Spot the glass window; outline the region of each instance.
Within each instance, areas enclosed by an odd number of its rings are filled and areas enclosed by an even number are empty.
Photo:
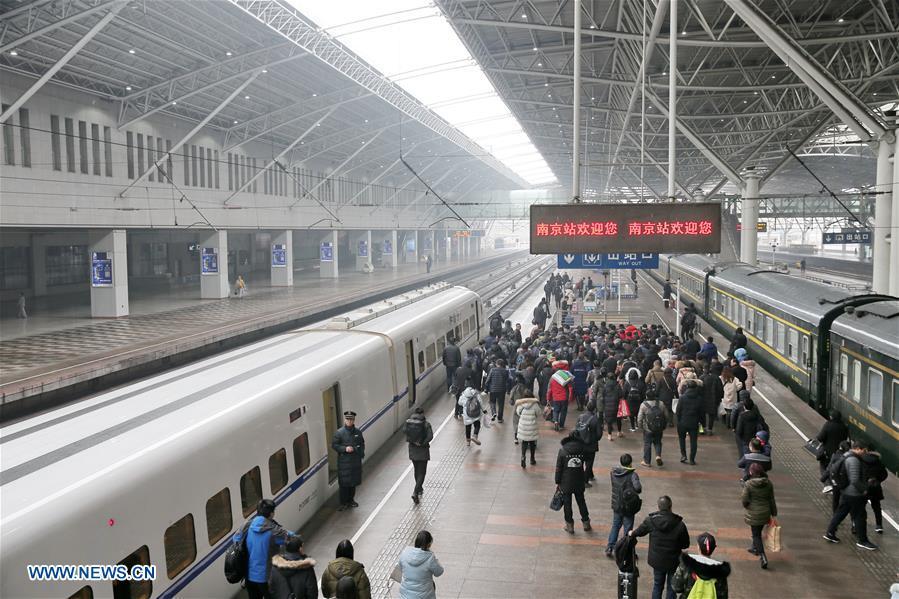
[[[858,360],[853,360],[852,369],[852,399],[857,402],[861,401],[862,381],[862,363]]]
[[[113,176],[111,132],[111,128],[107,126],[103,126],[103,133],[104,156],[105,164],[105,174],[108,178]]]
[[[61,153],[59,117],[56,115],[51,115],[51,151],[53,170],[61,171]]]
[[[262,498],[261,474],[260,469],[257,465],[242,476],[240,480],[241,502],[242,512],[244,517],[248,517],[255,509],[258,502]]]
[[[840,388],[843,393],[847,393],[848,389],[849,382],[848,363],[848,357],[844,354],[840,354],[840,367],[839,374]]]
[[[470,333],[470,327],[469,322],[467,319],[463,321],[462,330],[462,334],[467,337]]]
[[[24,289],[31,286],[31,248],[26,246],[0,247],[0,289]]]
[[[113,581],[113,599],[148,599],[152,593],[152,581],[129,581]],[[149,550],[145,544],[118,563],[125,566],[130,570],[133,566],[142,565],[150,565]]]
[[[892,384],[892,421],[895,427],[899,427],[899,380],[894,380]]]
[[[435,344],[431,343],[426,349],[426,362],[428,366],[432,366],[436,361],[436,353]]]
[[[785,350],[785,346],[786,328],[784,324],[776,321],[775,334],[776,348],[780,354],[784,354]]]
[[[425,358],[424,351],[418,351],[418,373],[421,374],[425,371]]]
[[[446,346],[446,339],[442,336],[437,339],[436,344],[436,359],[442,360],[443,351]]]
[[[231,507],[230,490],[226,487],[216,494],[209,498],[206,503],[206,511],[207,529],[209,544],[213,545],[227,534],[231,529],[233,524]]]
[[[80,172],[84,174],[88,174],[89,170],[88,142],[87,129],[87,123],[84,121],[78,121],[78,140],[79,144]]]
[[[308,437],[308,433],[304,433],[293,440],[293,451],[295,466],[295,473],[299,474],[309,468],[310,464],[310,457]]]
[[[475,332],[476,334],[476,323],[475,316],[473,315],[467,320],[469,320],[470,330]]]
[[[95,124],[91,124],[91,144],[93,161],[92,162],[92,173],[95,175],[101,175],[101,149],[99,133],[99,125]]]
[[[76,246],[47,246],[45,250],[45,267],[47,286],[83,283],[89,282],[89,266],[87,246],[83,245]]]
[[[879,415],[883,414],[883,374],[880,372],[870,367],[868,369],[868,406],[871,411]]]
[[[126,131],[127,171],[129,180],[135,178],[134,159],[134,137],[132,131]]]
[[[173,579],[196,559],[196,546],[193,514],[188,514],[167,528],[164,536],[164,540],[167,574],[169,579]]]
[[[744,320],[746,332],[753,333],[753,311],[751,308],[747,307],[745,311],[745,320]]]
[[[94,595],[91,587],[89,586],[84,586],[76,592],[74,594],[70,595],[68,599],[93,599]]]
[[[31,130],[30,125],[29,110],[24,108],[19,108],[19,118],[22,166],[27,167],[31,167],[31,158],[30,135]]]
[[[66,150],[67,171],[74,173],[75,171],[75,145],[74,122],[71,118],[64,118]]]
[[[457,326],[455,327],[454,328],[454,332],[453,337],[457,344],[458,343],[462,340],[462,328],[461,326]]]
[[[797,357],[798,341],[798,333],[795,329],[789,328],[789,340],[787,350],[787,355],[791,360],[796,361]]]
[[[803,335],[801,341],[801,355],[802,363],[804,366],[809,364],[809,350],[810,352],[809,343],[809,338],[807,335]]]
[[[273,495],[283,488],[287,483],[287,464],[286,451],[282,448],[270,456],[269,461],[269,471],[271,491]]]
[[[773,327],[774,320],[770,317],[766,316],[765,319],[764,332],[764,336],[766,343],[770,346],[774,346],[774,325]]]

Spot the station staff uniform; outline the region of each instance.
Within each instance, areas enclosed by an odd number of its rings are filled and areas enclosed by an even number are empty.
[[[351,411],[344,412],[345,426],[340,428],[334,433],[331,446],[337,453],[338,480],[340,503],[339,512],[352,507],[358,507],[358,503],[354,501],[355,487],[362,483],[362,463],[364,456],[365,444],[362,432],[354,426],[356,413]]]

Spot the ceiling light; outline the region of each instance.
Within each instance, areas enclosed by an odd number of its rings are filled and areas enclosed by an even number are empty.
[[[10,55],[14,56],[18,56],[18,52],[15,50],[11,50],[10,53]]]
[[[245,95],[244,98],[245,100],[249,100],[250,98],[250,96],[249,95]]]
[[[266,69],[262,69],[261,73],[266,74],[268,73],[268,70]]]
[[[595,97],[592,97],[591,95],[591,101],[595,101]]]
[[[302,141],[301,140],[300,145],[304,145],[305,143],[306,142]]]
[[[129,49],[129,54],[133,54],[132,55],[136,53],[136,50],[134,49]]]
[[[173,106],[177,104],[177,101],[173,101],[172,104]]]
[[[227,57],[231,57],[232,56],[232,52],[230,51],[228,51],[225,53]]]
[[[542,62],[538,62],[538,66],[542,67],[543,66]]]
[[[527,15],[526,14],[522,14],[521,17],[521,18],[526,19],[527,19]]]
[[[538,47],[534,47],[533,50],[533,51],[537,52],[538,51]]]
[[[235,120],[234,119],[233,124],[237,125],[235,124],[238,124],[238,122],[239,121]]]
[[[130,86],[126,86],[125,89],[127,91],[132,91],[132,87]]]
[[[558,109],[555,107],[553,107],[552,110],[555,111]]]
[[[590,29],[595,29],[597,28],[595,24],[591,24],[590,27]]]
[[[316,123],[316,127],[320,127],[321,125],[321,123]]]
[[[685,30],[681,32],[681,35],[686,35],[687,32]]]
[[[841,17],[837,19],[838,24],[839,23],[843,23],[844,22],[844,18]]]
[[[758,95],[758,92],[756,91],[753,92],[754,95]]]
[[[317,97],[317,93],[313,93],[312,96],[313,97]]]
[[[775,75],[771,75],[770,79],[771,78],[772,79],[776,79],[776,76]]]
[[[873,96],[877,96],[877,92],[875,92],[874,91]]]
[[[364,122],[367,123],[370,121],[367,119],[365,119]]]
[[[746,104],[749,102],[747,100],[743,100],[743,103]]]
[[[548,87],[548,83],[544,83],[544,87]]]

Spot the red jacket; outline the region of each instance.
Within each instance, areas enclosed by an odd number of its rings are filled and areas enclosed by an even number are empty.
[[[560,384],[553,378],[551,378],[547,391],[546,401],[562,402],[571,401],[573,398],[573,389],[574,385],[573,378],[568,384],[564,386]],[[553,372],[561,369],[567,371],[569,370],[567,361],[558,361],[553,363]]]

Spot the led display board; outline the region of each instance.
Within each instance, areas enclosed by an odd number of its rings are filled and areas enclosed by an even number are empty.
[[[634,252],[671,253],[719,253],[721,244],[721,205],[716,202],[692,203],[666,203],[632,204],[533,204],[530,213],[530,253],[535,254],[584,254]]]

